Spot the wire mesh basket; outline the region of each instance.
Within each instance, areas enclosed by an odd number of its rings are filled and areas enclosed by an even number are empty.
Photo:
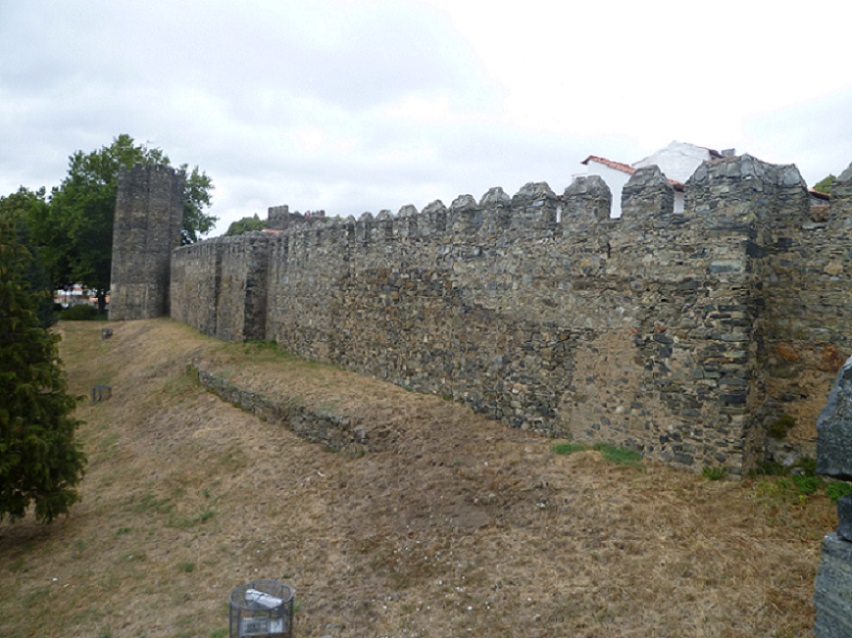
[[[258,637],[292,638],[294,589],[277,580],[257,580],[231,590],[229,605],[229,638]]]

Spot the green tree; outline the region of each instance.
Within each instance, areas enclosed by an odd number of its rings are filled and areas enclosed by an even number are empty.
[[[45,217],[49,206],[45,199],[45,189],[34,192],[22,187],[17,192],[5,197],[0,197],[0,221],[9,224],[10,232],[14,232],[17,243],[25,247],[34,258],[23,276],[23,283],[28,290],[36,296],[36,313],[42,327],[47,328],[55,322],[52,294],[53,289],[51,277],[40,254],[39,237],[44,234],[44,230],[38,226],[39,220]]]
[[[53,189],[45,218],[37,221],[36,226],[43,229],[39,244],[45,246],[44,257],[55,284],[61,288],[76,282],[97,291],[101,307],[110,284],[114,217],[119,171],[122,166],[129,168],[138,163],[170,165],[169,157],[160,149],[136,144],[131,136],[122,134],[115,138],[112,144],[87,154],[77,150],[70,158],[68,174],[59,187]],[[204,213],[205,209],[210,205],[212,185],[210,178],[196,166],[186,177],[184,200],[184,228],[183,235],[185,243],[192,243],[212,228],[216,218]],[[180,168],[186,170],[187,164]]]
[[[66,382],[57,351],[58,336],[40,325],[35,313],[35,296],[25,281],[24,274],[32,264],[32,257],[27,249],[16,241],[16,233],[8,221],[0,220],[0,398],[0,521],[8,515],[12,520],[23,516],[34,503],[36,519],[48,523],[68,510],[79,498],[75,487],[82,478],[86,459],[74,437],[79,421],[71,416],[77,401],[66,392]]]
[[[813,186],[813,190],[826,194],[830,194],[831,190],[831,186],[836,179],[836,175],[830,174],[818,182]]]
[[[261,220],[256,212],[252,217],[246,217],[231,223],[225,234],[227,236],[234,236],[243,234],[254,231],[260,231],[267,227],[267,223],[266,220]]]
[[[199,172],[198,166],[193,167],[192,171],[188,171],[188,164],[183,164],[180,168],[186,175],[184,194],[184,219],[183,240],[184,244],[194,243],[200,240],[201,236],[211,231],[218,218],[203,213],[211,204],[211,192],[214,187],[210,178],[203,172]]]

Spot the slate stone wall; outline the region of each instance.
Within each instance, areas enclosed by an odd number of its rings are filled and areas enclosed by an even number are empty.
[[[603,182],[581,177],[558,196],[545,184],[528,184],[512,197],[496,187],[477,200],[464,194],[448,208],[438,201],[418,212],[413,207],[340,221],[312,218],[289,226],[281,234],[237,239],[226,250],[221,240],[176,250],[172,270],[173,316],[210,334],[232,339],[249,338],[244,327],[252,298],[265,307],[265,324],[251,320],[256,332],[303,356],[331,362],[417,390],[447,395],[513,427],[530,428],[581,441],[605,441],[641,450],[647,456],[694,470],[719,465],[738,475],[765,458],[765,425],[795,406],[818,400],[800,377],[773,368],[780,342],[787,340],[815,351],[830,343],[840,355],[852,353],[841,324],[849,325],[852,304],[843,305],[843,286],[814,272],[832,242],[826,233],[815,244],[804,229],[809,210],[806,189],[795,167],[775,167],[745,155],[704,164],[686,184],[686,211],[673,213],[673,191],[655,166],[638,169],[625,188],[622,218],[609,218],[610,195]],[[832,375],[804,356],[803,369],[822,380]],[[806,291],[827,289],[839,297],[815,293],[814,308],[801,309]],[[811,263],[789,267],[788,244]],[[233,261],[228,299],[223,294],[227,258]],[[218,271],[205,249],[220,255]]]
[[[804,195],[794,167],[776,167],[782,173],[773,214],[759,221],[761,265],[760,287],[756,290],[762,323],[757,344],[765,389],[765,420],[768,425],[779,415],[791,415],[796,424],[784,441],[768,440],[770,452],[780,460],[797,456],[796,450],[805,450],[810,457],[814,455],[815,423],[823,407],[837,372],[852,352],[852,205],[852,172],[837,182],[828,217],[811,215],[811,209],[804,205]]]
[[[222,239],[218,238],[181,247],[173,253],[171,263],[171,317],[192,327],[205,334],[212,336],[217,334],[218,305],[220,296],[221,282]]]
[[[821,561],[815,583],[815,598],[816,618],[814,630],[814,638],[849,638],[852,634],[852,541],[844,538],[838,533],[830,533],[823,539]]]
[[[816,609],[815,638],[838,638],[852,636],[852,494],[841,498],[838,503],[838,526],[836,532],[827,535],[823,541],[821,561],[815,584],[814,604]],[[852,480],[852,357],[842,367],[831,390],[828,402],[818,418],[817,472],[835,478]]]
[[[225,238],[222,244],[220,290],[217,301],[217,338],[230,341],[260,340],[265,338],[268,255],[269,248],[268,236],[262,233],[252,233],[240,238],[233,237]]]
[[[184,174],[166,166],[145,166],[138,164],[130,170],[122,168],[119,174],[114,229],[109,316],[111,320],[145,319],[169,314],[169,288],[171,251],[180,245],[183,220],[183,204]]]

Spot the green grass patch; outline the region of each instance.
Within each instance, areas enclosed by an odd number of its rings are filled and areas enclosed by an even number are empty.
[[[809,497],[822,492],[835,503],[843,496],[852,492],[852,484],[843,482],[827,482],[821,477],[816,474],[816,459],[805,456],[788,468],[775,461],[765,461],[760,467],[758,474],[781,477],[775,482],[761,481],[758,485],[760,491],[765,495],[771,495],[777,498],[786,496],[786,500],[797,500],[801,502]]]
[[[186,573],[192,573],[195,569],[196,565],[192,562],[180,562],[178,566],[179,571]]]
[[[817,492],[823,484],[822,480],[819,477],[806,475],[793,475],[791,478],[793,484],[797,492],[801,495],[811,495]]]
[[[843,481],[827,482],[819,476],[803,474],[795,474],[776,478],[767,478],[756,483],[756,492],[764,501],[777,504],[784,503],[788,504],[797,503],[802,504],[814,497],[819,497],[823,494],[834,503],[847,494],[852,494],[852,484]]]
[[[592,450],[600,452],[603,457],[607,460],[618,465],[627,466],[641,466],[642,454],[636,451],[606,443],[597,443],[590,445],[579,443],[566,442],[553,445],[551,449],[554,453],[566,455],[582,451]]]
[[[727,471],[725,468],[716,466],[718,467],[704,467],[702,471],[703,476],[707,479],[713,481],[723,480],[727,475]]]
[[[566,442],[553,445],[551,449],[555,454],[568,455],[577,452],[590,450],[590,447],[584,444]]]
[[[174,509],[174,504],[170,498],[157,498],[152,492],[147,492],[140,497],[131,499],[130,510],[137,513],[154,512],[161,514],[168,514]]]
[[[827,485],[825,490],[826,494],[831,500],[831,501],[836,503],[841,498],[852,493],[852,483],[838,482],[834,482]]]
[[[244,343],[243,347],[246,354],[272,353],[276,354],[284,352],[278,345],[275,340],[252,340]]]

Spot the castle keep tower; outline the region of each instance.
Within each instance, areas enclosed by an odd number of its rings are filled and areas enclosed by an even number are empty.
[[[119,175],[115,214],[111,279],[110,319],[116,321],[143,319],[169,315],[169,286],[171,251],[180,245],[183,220],[183,207],[184,173],[163,165],[149,166],[138,164],[129,170],[122,168]]]

